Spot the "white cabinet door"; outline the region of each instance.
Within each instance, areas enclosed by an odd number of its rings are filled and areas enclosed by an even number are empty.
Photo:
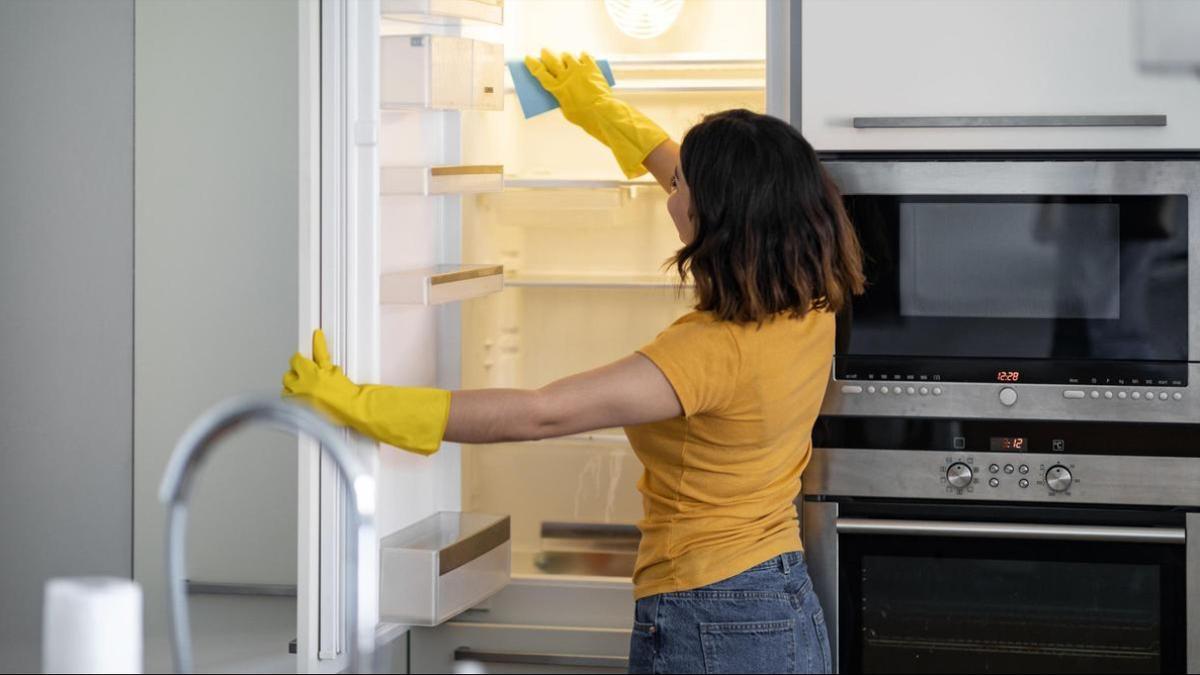
[[[1138,14],[1135,0],[804,0],[800,5],[801,91],[799,116],[802,131],[817,150],[1193,149],[1200,147],[1200,79],[1139,71],[1135,30]],[[1029,126],[861,128],[884,117],[986,117],[985,123],[1013,124],[1015,116],[1151,116],[1166,116],[1166,126]]]

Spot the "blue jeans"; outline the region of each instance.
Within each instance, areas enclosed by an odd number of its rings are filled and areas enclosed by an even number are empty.
[[[655,595],[637,600],[629,658],[629,673],[827,673],[831,671],[829,640],[822,611],[801,553],[791,551],[722,581],[692,590]]]

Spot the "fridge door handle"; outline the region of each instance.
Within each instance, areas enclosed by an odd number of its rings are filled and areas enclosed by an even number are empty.
[[[917,536],[966,537],[1006,539],[1021,539],[1095,541],[1175,544],[1182,545],[1186,543],[1186,530],[1182,528],[1073,525],[1018,523],[967,522],[856,518],[837,518],[836,529],[839,533]]]
[[[977,116],[869,116],[853,117],[852,122],[854,128],[957,128],[1038,127],[1167,127],[1167,116],[1163,114],[1147,114],[1143,115],[1061,115]]]
[[[531,665],[556,667],[605,668],[626,670],[628,666],[628,658],[616,656],[570,654],[477,650],[466,647],[458,647],[454,653],[454,661],[473,661],[482,663]]]

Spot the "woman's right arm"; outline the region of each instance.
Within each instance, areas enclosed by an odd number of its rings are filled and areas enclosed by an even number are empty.
[[[499,389],[462,390],[453,392],[444,437],[448,442],[485,443],[538,440],[605,428],[635,425],[679,417],[684,412],[671,384],[661,370],[646,356],[636,353],[613,363],[559,380],[537,390]]]
[[[556,55],[543,48],[540,59],[527,57],[525,63],[530,72],[559,103],[564,117],[610,148],[627,178],[636,178],[649,170],[664,189],[670,192],[671,180],[678,157],[678,146],[662,128],[626,102],[615,97],[596,62],[585,52],[578,59],[569,54]]]
[[[679,162],[679,144],[669,138],[659,145],[647,155],[643,162],[643,166],[654,176],[657,181],[668,193],[672,192],[672,179],[675,169]]]

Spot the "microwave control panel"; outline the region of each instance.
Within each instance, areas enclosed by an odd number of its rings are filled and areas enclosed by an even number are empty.
[[[1196,395],[1189,386],[1157,385],[1102,385],[988,384],[933,380],[842,380],[831,378],[822,407],[822,415],[863,415],[972,418],[1191,423],[1200,420],[1200,395]]]

